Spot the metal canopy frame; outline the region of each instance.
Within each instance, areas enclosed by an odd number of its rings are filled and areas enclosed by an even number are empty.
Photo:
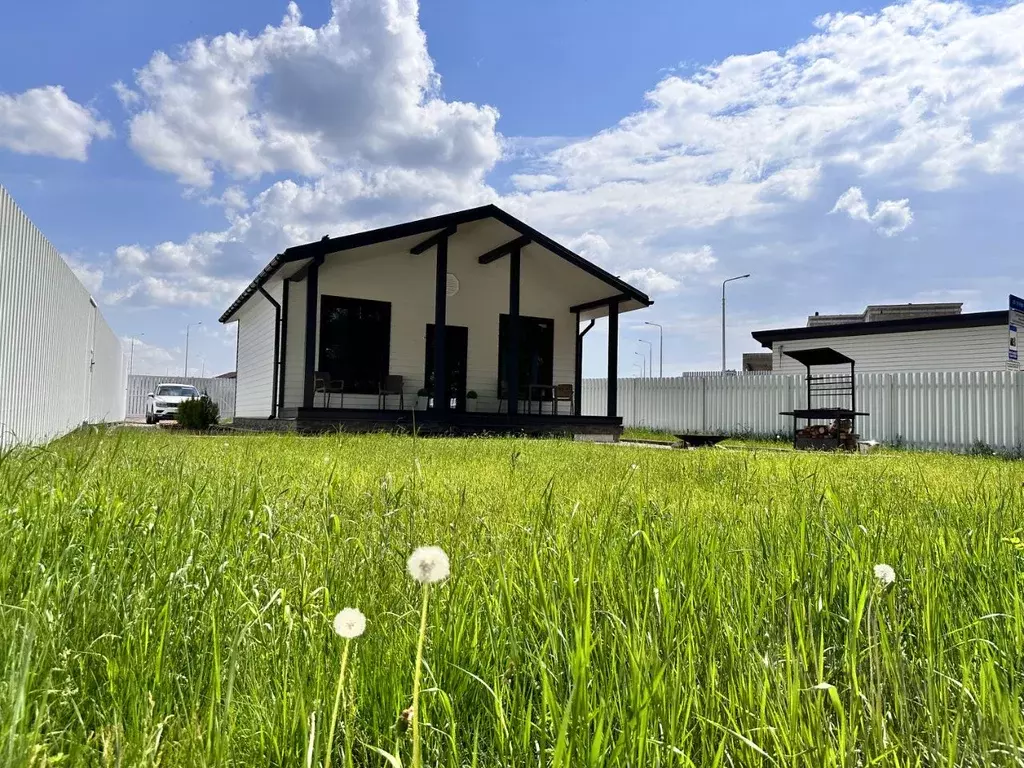
[[[856,410],[856,393],[855,360],[829,347],[802,350],[782,351],[785,355],[803,364],[806,369],[806,408],[783,412],[779,415],[789,415],[794,417],[794,446],[797,440],[797,419],[804,419],[809,426],[812,420],[826,419],[830,420],[849,419],[851,432],[856,434],[856,417],[870,415]],[[816,375],[811,372],[813,367],[849,364],[849,373]],[[837,396],[849,398],[849,408],[817,405],[821,400]]]

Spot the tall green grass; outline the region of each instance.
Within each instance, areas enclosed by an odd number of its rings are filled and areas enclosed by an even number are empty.
[[[668,451],[554,441],[413,439],[387,436],[195,436],[124,432],[73,435],[46,448],[0,456],[0,765],[243,766],[323,764],[342,649],[330,620],[343,605],[356,606],[367,615],[367,631],[351,648],[334,765],[353,765],[385,766],[387,752],[409,763],[412,747],[400,714],[409,706],[420,616],[418,587],[405,572],[406,557],[419,544],[440,544],[451,556],[452,577],[432,590],[421,702],[425,766],[912,766],[1020,765],[1024,760],[1022,555],[1008,538],[1024,524],[1023,465],[982,458],[911,454],[840,456],[730,451]],[[873,581],[872,566],[891,563],[897,582],[884,591]]]

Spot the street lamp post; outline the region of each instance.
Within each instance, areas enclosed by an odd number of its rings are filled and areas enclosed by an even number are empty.
[[[726,368],[726,284],[733,281],[749,278],[751,274],[746,274],[729,278],[723,281],[722,286],[722,337],[721,341],[722,351],[722,371],[725,372]]]
[[[659,378],[663,378],[663,329],[662,325],[648,321],[645,321],[645,325],[653,326],[659,328]]]
[[[188,378],[188,366],[189,344],[189,333],[191,327],[202,325],[202,321],[200,321],[195,323],[187,324],[186,329],[186,341],[184,365],[184,377]]]
[[[647,360],[646,356],[640,351],[635,351],[634,354],[640,356],[641,360],[641,364],[642,378],[646,378],[647,374],[646,364]]]
[[[641,339],[637,339],[640,343],[648,345],[648,357],[649,359],[647,368],[649,377],[653,378],[653,346],[652,342]]]
[[[139,337],[144,336],[144,333],[138,335],[138,337],[132,337],[131,341],[130,350],[130,356],[128,370],[128,375],[131,376],[133,369],[133,362],[134,348],[135,344]]]

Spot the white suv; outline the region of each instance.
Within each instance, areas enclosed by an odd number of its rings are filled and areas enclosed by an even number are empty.
[[[199,392],[194,386],[182,384],[165,383],[157,385],[155,392],[147,394],[147,401],[145,419],[147,424],[153,424],[158,422],[162,419],[172,419],[176,417],[178,407],[181,402],[201,397]]]

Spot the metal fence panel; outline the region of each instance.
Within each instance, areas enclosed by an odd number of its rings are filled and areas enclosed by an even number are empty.
[[[147,394],[154,391],[155,387],[162,383],[173,383],[188,384],[196,387],[201,392],[208,394],[220,408],[220,419],[234,418],[236,379],[138,375],[129,376],[126,399],[125,411],[127,418],[142,418],[145,414]]]
[[[862,373],[856,376],[857,409],[871,414],[857,419],[857,429],[862,438],[927,450],[966,451],[979,444],[1001,451],[1016,451],[1024,448],[1024,372],[1013,371]],[[714,373],[667,378],[625,378],[618,381],[618,411],[626,426],[642,426],[674,432],[741,433],[766,435],[791,433],[793,420],[778,413],[806,406],[805,378],[796,374],[723,375]],[[604,415],[606,407],[607,382],[603,379],[586,379],[582,390],[583,414]]]
[[[26,216],[6,190],[0,184],[0,446],[41,443],[66,433],[85,422],[114,422],[123,420],[124,369],[120,341],[107,325],[88,292],[56,250]]]

